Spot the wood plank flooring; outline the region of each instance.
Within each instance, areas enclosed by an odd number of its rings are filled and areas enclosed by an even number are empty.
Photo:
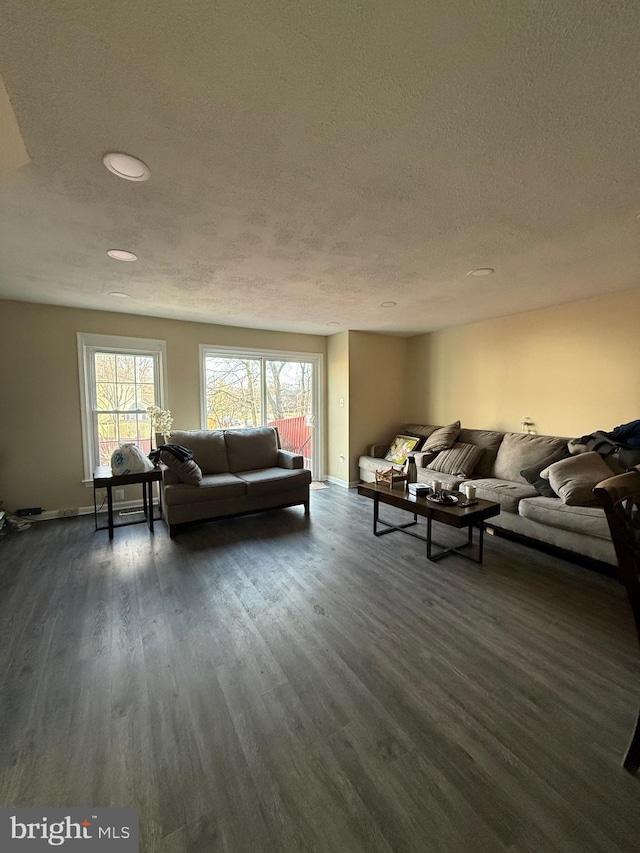
[[[193,527],[171,541],[160,522],[153,537],[143,524],[117,530],[113,543],[86,518],[44,522],[0,540],[1,804],[5,806],[134,806],[140,809],[141,851],[165,853],[273,853],[388,853],[392,851],[548,853],[640,851],[640,780],[623,771],[620,764],[640,703],[640,657],[624,591],[610,578],[504,539],[488,536],[483,567],[456,556],[428,564],[421,541],[395,534],[377,540],[371,533],[372,502],[336,487],[312,492],[310,519],[298,508]],[[438,529],[443,540],[460,532]]]

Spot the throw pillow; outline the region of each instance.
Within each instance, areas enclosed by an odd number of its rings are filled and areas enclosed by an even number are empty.
[[[448,449],[452,447],[460,432],[461,425],[460,420],[446,426],[435,429],[426,439],[422,447],[423,452],[431,451],[432,452],[439,452]]]
[[[527,480],[519,473],[524,469],[532,465],[538,460],[557,451],[566,446],[566,439],[558,437],[523,433],[505,433],[503,440],[498,451],[494,465],[493,477],[504,480],[527,484]]]
[[[418,435],[424,439],[433,433],[437,426],[430,425],[412,424],[405,424],[403,427],[403,434]]]
[[[520,471],[520,475],[537,490],[540,495],[547,497],[557,497],[550,484],[549,480],[541,477],[540,472],[554,463],[566,458],[570,455],[569,447],[563,447],[526,468]]]
[[[478,446],[464,443],[457,443],[451,448],[441,452],[431,461],[428,464],[429,469],[445,474],[461,476],[465,478],[470,476],[483,455],[484,449]]]
[[[600,502],[593,492],[594,487],[601,481],[614,475],[612,470],[597,452],[585,452],[554,463],[541,471],[540,476],[548,480],[551,487],[567,506],[601,506]]]
[[[399,434],[393,440],[385,457],[385,460],[395,464],[404,464],[408,454],[417,448],[421,440],[421,437],[403,434]]]
[[[184,461],[179,460],[171,451],[161,450],[159,456],[161,461],[166,467],[177,475],[182,482],[192,485],[199,485],[202,479],[202,471],[195,461],[192,459]]]

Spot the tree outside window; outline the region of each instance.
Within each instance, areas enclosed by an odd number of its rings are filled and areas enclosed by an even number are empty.
[[[151,451],[151,424],[146,410],[148,406],[156,405],[154,356],[111,352],[95,351],[94,357],[95,392],[96,396],[95,416],[97,428],[99,464],[109,464],[112,452],[122,443],[129,442],[137,444],[146,455]]]
[[[313,451],[313,402],[314,362],[296,358],[281,359],[247,355],[221,355],[204,353],[205,408],[205,425],[207,429],[228,429],[254,427],[264,424],[277,427],[283,449],[303,454],[307,466],[311,467]]]

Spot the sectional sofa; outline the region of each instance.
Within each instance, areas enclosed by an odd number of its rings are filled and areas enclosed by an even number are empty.
[[[568,438],[564,437],[461,428],[459,423],[446,426],[407,424],[399,431],[403,434],[421,436],[426,446],[416,454],[418,482],[430,483],[437,478],[445,489],[456,490],[466,482],[474,483],[478,498],[500,502],[501,512],[488,526],[560,548],[611,565],[617,564],[606,518],[591,491],[598,481],[620,472],[615,464],[594,453],[569,456]],[[384,460],[391,442],[373,445],[359,460],[360,479],[365,482],[374,481],[376,470],[403,466]],[[582,488],[575,488],[576,473],[582,480]]]
[[[280,449],[277,430],[272,427],[230,430],[171,430],[171,444],[186,448],[193,453],[193,460],[181,461],[167,451],[162,451],[160,458],[163,469],[162,496],[162,511],[172,539],[181,526],[189,523],[296,505],[304,505],[305,515],[309,515],[309,491],[311,472],[303,467],[303,456]]]

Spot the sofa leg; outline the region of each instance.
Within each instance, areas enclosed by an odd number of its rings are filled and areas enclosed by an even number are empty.
[[[303,506],[304,504],[304,515],[308,517],[310,515],[309,500],[305,500]]]
[[[170,525],[168,524],[169,535],[170,539],[174,539],[177,534],[177,526],[175,525]]]

